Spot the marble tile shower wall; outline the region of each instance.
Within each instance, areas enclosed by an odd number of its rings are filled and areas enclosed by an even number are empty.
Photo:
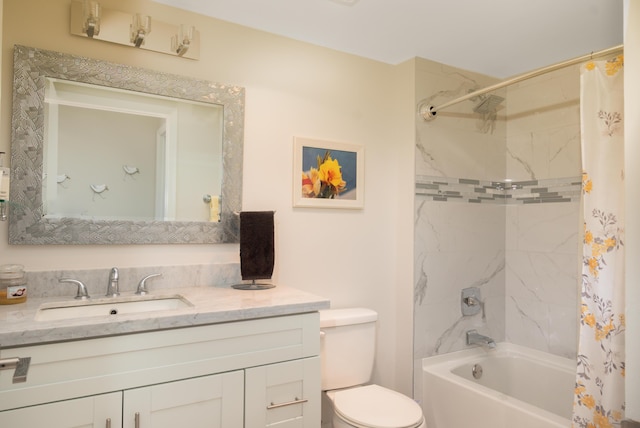
[[[503,205],[464,203],[454,198],[447,201],[436,201],[429,195],[418,192],[415,196],[414,259],[414,399],[421,401],[421,360],[425,357],[459,350],[465,348],[465,332],[470,329],[476,329],[499,340],[505,340],[505,298],[504,294],[505,272],[505,210]],[[465,101],[439,113],[436,119],[425,123],[420,116],[416,120],[416,138],[415,167],[417,185],[425,178],[492,180],[505,177],[506,124],[502,112],[495,118],[473,114],[474,101]],[[416,69],[416,88],[419,100],[425,97],[428,104],[438,105],[474,90],[495,83],[494,79],[459,70],[426,60],[419,60]],[[473,286],[480,287],[485,307],[481,314],[463,318],[459,301],[461,290]]]
[[[580,225],[579,200],[580,193],[579,102],[579,77],[575,69],[567,69],[511,86],[500,95],[507,98],[494,118],[473,114],[473,102],[466,101],[440,113],[434,121],[424,122],[419,116],[416,121],[416,177],[414,251],[414,398],[421,400],[421,358],[466,348],[464,333],[472,327],[500,342],[505,340],[561,355],[574,357],[576,344]],[[477,85],[481,87],[494,83],[490,79],[427,61],[417,64],[417,94],[430,94],[434,105],[464,94]],[[460,305],[460,290],[473,286],[480,287],[484,304],[483,311],[478,315],[462,317]],[[517,189],[500,188],[509,178],[520,185]]]
[[[507,206],[506,211],[506,241],[505,245],[506,265],[505,287],[506,309],[506,339],[511,342],[528,346],[562,356],[575,358],[577,346],[577,330],[581,240],[581,216],[579,195],[571,203],[549,204],[534,206]],[[507,120],[507,144],[506,161],[507,175],[514,180],[551,179],[562,177],[581,176],[579,93],[580,89],[579,66],[574,66],[511,86],[508,91]]]
[[[545,204],[506,207],[505,315],[506,341],[575,359],[577,344],[579,272],[579,234],[580,202],[571,203]]]

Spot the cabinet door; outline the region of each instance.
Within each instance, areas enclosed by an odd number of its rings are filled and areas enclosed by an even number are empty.
[[[0,412],[0,427],[7,428],[122,428],[122,392],[113,393],[75,399]]]
[[[321,393],[320,372],[320,357],[315,357],[251,368],[246,370],[245,401],[245,428],[271,427],[286,428],[320,428],[320,397]]]
[[[139,388],[124,391],[123,422],[123,428],[239,428],[243,427],[244,395],[244,375],[243,370],[221,374],[200,377]]]

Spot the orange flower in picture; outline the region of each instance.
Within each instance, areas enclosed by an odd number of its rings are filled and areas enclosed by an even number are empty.
[[[326,150],[323,156],[317,155],[316,160],[317,166],[302,172],[302,196],[306,198],[315,198],[332,199],[338,197],[343,191],[347,190],[347,182],[343,180],[342,167],[337,159],[333,158],[331,150]]]
[[[320,182],[319,172],[316,168],[312,168],[307,172],[302,172],[302,192],[304,197],[311,197],[319,191],[321,183]]]

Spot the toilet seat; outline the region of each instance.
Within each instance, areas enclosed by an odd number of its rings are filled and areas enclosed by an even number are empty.
[[[419,427],[424,421],[421,407],[413,400],[402,394],[377,385],[369,385],[332,392],[335,413],[346,422],[356,427],[369,428],[412,428]]]

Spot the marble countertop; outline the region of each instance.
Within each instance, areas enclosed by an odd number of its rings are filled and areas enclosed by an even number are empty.
[[[193,305],[185,308],[130,314],[96,316],[52,321],[42,321],[34,319],[41,305],[75,305],[82,302],[69,297],[52,297],[28,298],[25,303],[13,305],[0,305],[0,347],[4,348],[132,333],[237,321],[310,312],[329,308],[330,302],[325,298],[292,288],[279,285],[275,288],[264,290],[237,290],[224,287],[183,287],[172,289],[164,289],[149,293],[146,298],[181,296]],[[118,301],[139,299],[131,291],[118,296]],[[107,297],[91,298],[92,303],[106,303],[115,301]]]

